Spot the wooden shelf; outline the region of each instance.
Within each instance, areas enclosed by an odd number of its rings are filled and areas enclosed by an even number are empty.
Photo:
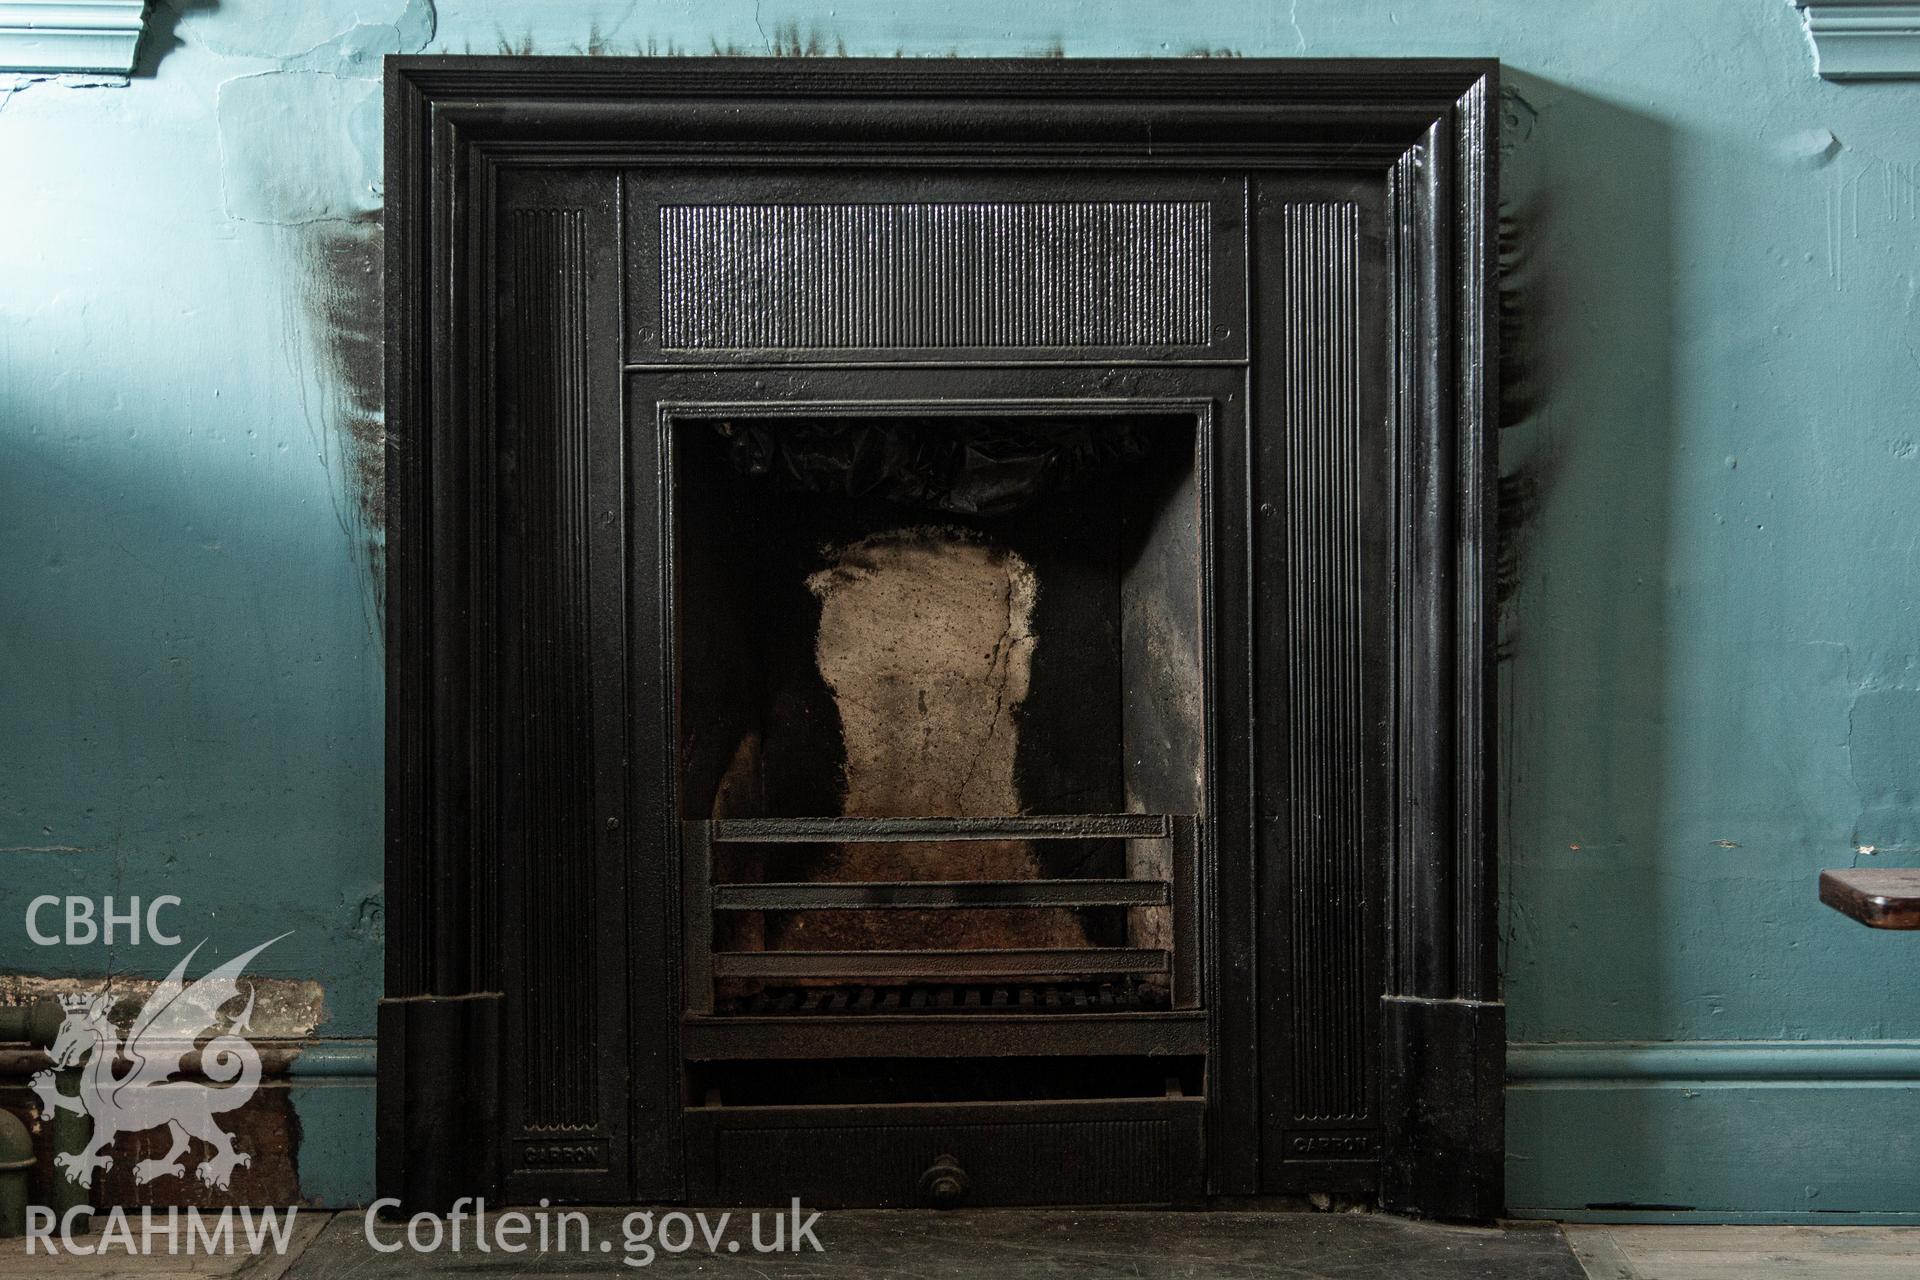
[[[1870,927],[1891,930],[1920,930],[1920,868],[1908,869],[1835,869],[1823,871],[1820,878],[1820,899],[1829,906]]]

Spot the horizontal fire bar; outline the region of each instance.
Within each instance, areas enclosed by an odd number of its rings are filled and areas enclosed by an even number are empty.
[[[956,1012],[944,1015],[876,1015],[709,1018],[688,1018],[681,1027],[682,1053],[694,1060],[780,1060],[864,1057],[953,1057],[1195,1055],[1207,1053],[1207,1015],[1195,1012],[1049,1014],[1038,1012]]]
[[[713,820],[708,826],[713,843],[851,843],[990,841],[1107,838],[1166,839],[1172,835],[1172,818],[1163,814],[1108,814],[977,818],[907,817],[828,817]]]
[[[962,977],[1035,977],[1097,974],[1164,973],[1169,967],[1169,955],[1164,949],[1117,948],[919,951],[812,951],[714,952],[712,972],[715,977],[750,978],[846,978],[939,979]]]
[[[1061,879],[1055,880],[974,881],[748,883],[715,885],[712,897],[713,909],[729,911],[917,908],[936,909],[1046,906],[1055,907],[1110,907],[1164,905],[1170,901],[1169,884],[1163,880],[1096,879]]]

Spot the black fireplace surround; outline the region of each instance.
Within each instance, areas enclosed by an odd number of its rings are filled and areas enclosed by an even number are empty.
[[[1480,1220],[1501,1209],[1503,1024],[1495,929],[1490,616],[1495,414],[1494,63],[1456,61],[918,61],[456,57],[387,60],[387,991],[379,1021],[379,1193],[430,1210],[456,1199],[840,1205],[1169,1204],[1326,1192],[1417,1215]]]

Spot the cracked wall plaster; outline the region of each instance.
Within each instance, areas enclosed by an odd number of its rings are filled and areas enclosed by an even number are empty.
[[[438,16],[432,0],[357,0],[348,7],[335,3],[286,3],[282,0],[222,0],[217,9],[189,15],[181,24],[188,38],[223,56],[271,59],[290,69],[343,72],[378,78],[382,55],[423,50],[434,36]]]
[[[339,18],[326,8],[271,6],[255,25],[195,24],[191,32],[217,53],[275,59],[277,67],[228,79],[219,86],[217,107],[222,160],[222,192],[229,217],[281,226],[355,217],[381,209],[382,127],[381,59],[387,54],[420,52],[434,38],[435,13],[431,0],[399,0],[343,29],[321,34]]]

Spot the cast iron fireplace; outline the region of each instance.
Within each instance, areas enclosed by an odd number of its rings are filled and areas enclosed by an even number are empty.
[[[1409,1213],[1484,1218],[1500,1208],[1502,1018],[1492,922],[1488,594],[1492,443],[1491,64],[1423,61],[1201,63],[413,58],[389,60],[388,992],[380,1022],[380,1192],[428,1208],[459,1197],[807,1205],[1184,1204],[1283,1192],[1367,1196]]]

